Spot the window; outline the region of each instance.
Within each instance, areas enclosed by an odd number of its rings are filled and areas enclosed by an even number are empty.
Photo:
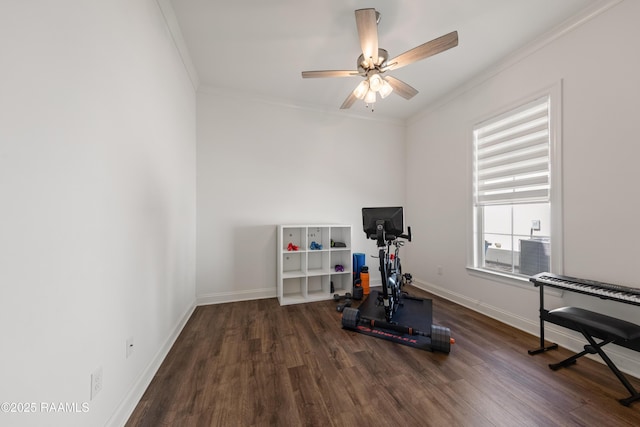
[[[473,268],[520,277],[526,277],[545,271],[550,271],[561,264],[559,245],[562,241],[556,234],[559,215],[557,196],[552,198],[558,185],[559,171],[559,152],[556,147],[554,109],[552,95],[546,94],[498,116],[477,124],[473,130]]]

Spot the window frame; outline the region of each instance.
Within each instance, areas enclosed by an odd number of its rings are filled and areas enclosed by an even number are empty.
[[[478,251],[484,247],[483,241],[480,237],[483,231],[479,229],[482,218],[482,213],[476,213],[475,196],[475,167],[474,160],[475,148],[474,129],[477,125],[516,110],[529,103],[545,96],[549,97],[549,126],[550,188],[549,198],[550,208],[550,240],[551,251],[550,268],[552,273],[562,275],[564,261],[563,226],[562,169],[562,80],[501,107],[475,120],[469,125],[468,164],[468,181],[469,185],[468,200],[469,229],[468,233],[467,270],[472,274],[485,278],[509,284],[528,284],[528,277],[514,273],[502,272],[476,265],[476,261],[479,260]]]

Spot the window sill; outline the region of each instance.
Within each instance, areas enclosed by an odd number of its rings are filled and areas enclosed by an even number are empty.
[[[539,292],[539,289],[531,283],[527,277],[523,277],[480,268],[472,267],[466,267],[469,274],[473,276],[521,288],[537,292]],[[558,289],[546,287],[544,289],[545,294],[560,297],[563,295],[563,291]]]

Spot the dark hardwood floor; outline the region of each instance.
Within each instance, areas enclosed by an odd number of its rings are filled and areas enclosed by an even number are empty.
[[[433,298],[433,324],[449,327],[456,342],[449,354],[424,351],[342,329],[340,315],[331,301],[280,307],[276,298],[198,307],[179,337],[129,420],[127,426],[507,426],[640,426],[640,401],[630,407],[623,407],[617,399],[629,396],[627,391],[605,365],[583,358],[574,366],[554,372],[547,365],[570,356],[571,352],[561,349],[534,356],[528,355],[527,350],[538,345],[538,338],[452,303],[409,286],[411,295]],[[639,380],[630,377],[633,387],[640,388]]]

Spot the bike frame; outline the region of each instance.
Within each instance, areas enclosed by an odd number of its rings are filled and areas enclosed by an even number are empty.
[[[394,236],[389,236],[389,239],[378,239],[380,268],[382,283],[382,302],[384,306],[386,321],[391,322],[394,314],[398,309],[400,305],[401,289],[404,284],[401,269],[399,253],[399,248],[404,245],[404,241],[399,240]],[[408,235],[400,235],[399,237],[411,241],[411,232],[409,227]],[[391,245],[396,246],[392,258],[391,256]]]

